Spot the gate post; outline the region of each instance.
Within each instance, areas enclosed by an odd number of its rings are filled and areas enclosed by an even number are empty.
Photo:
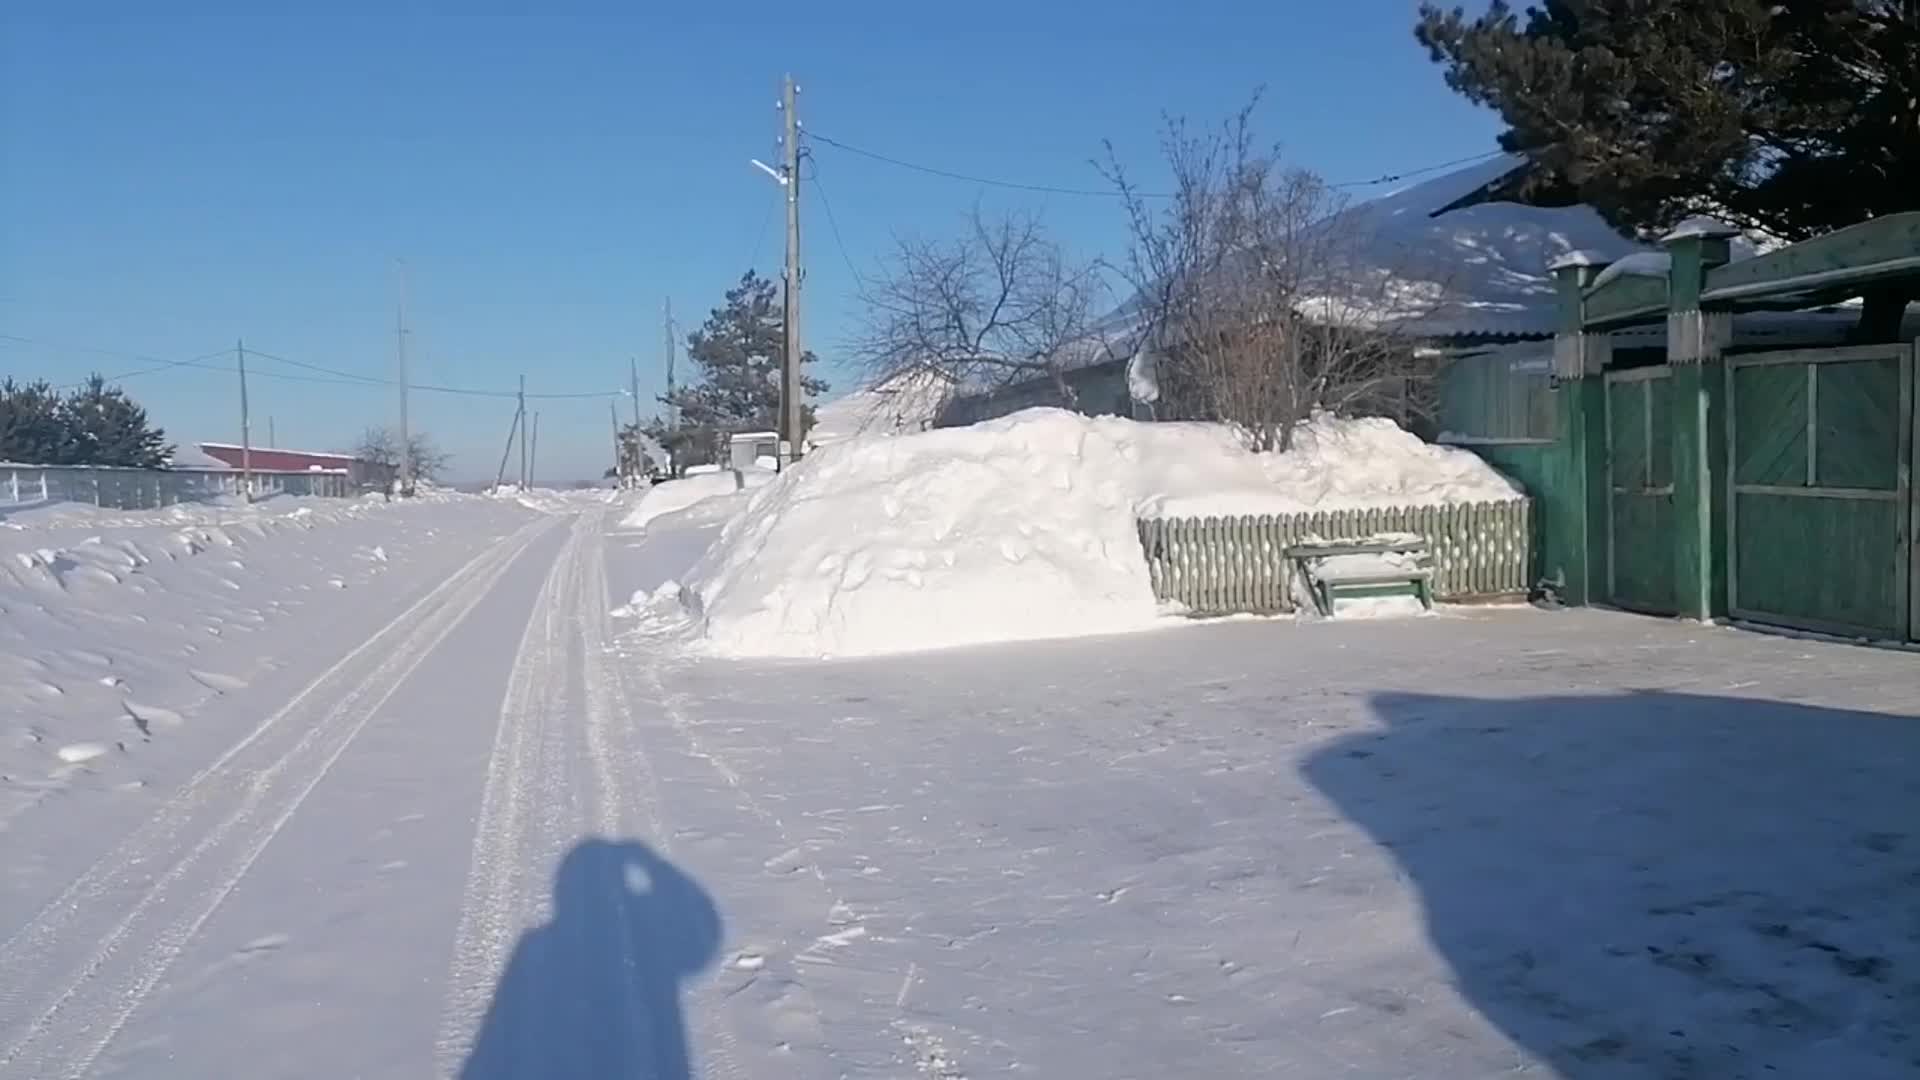
[[[1584,606],[1604,597],[1604,556],[1607,507],[1605,390],[1602,375],[1611,351],[1609,334],[1588,332],[1585,328],[1584,292],[1609,261],[1590,252],[1573,251],[1549,264],[1559,297],[1560,323],[1554,342],[1553,377],[1556,414],[1559,426],[1557,452],[1548,466],[1549,489],[1542,493],[1541,520],[1544,577],[1559,584],[1565,603]]]
[[[1707,270],[1730,261],[1730,239],[1739,233],[1731,227],[1707,218],[1692,218],[1661,239],[1671,258],[1668,287],[1667,357],[1673,373],[1670,381],[1674,519],[1675,595],[1678,615],[1707,621],[1726,612],[1727,517],[1726,414],[1724,351],[1731,343],[1732,313],[1702,308],[1701,295]]]

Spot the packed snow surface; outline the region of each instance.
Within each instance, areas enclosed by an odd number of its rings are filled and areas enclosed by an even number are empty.
[[[1510,499],[1518,493],[1506,480],[1470,453],[1427,445],[1387,421],[1319,419],[1299,429],[1289,454],[1250,454],[1231,430],[1218,425],[1140,423],[1039,408],[983,424],[888,438],[860,438],[824,448],[746,501],[685,580],[650,606],[656,614],[686,614],[709,652],[739,656],[848,656],[1140,630],[1161,622],[1137,535],[1139,516],[1284,513],[1323,509]],[[643,501],[626,523],[660,516]]]

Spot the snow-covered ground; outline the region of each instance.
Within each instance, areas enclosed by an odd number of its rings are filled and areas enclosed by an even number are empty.
[[[1920,720],[1914,716],[1915,656],[1595,612],[1479,611],[1383,623],[1231,621],[1175,633],[1039,642],[825,663],[701,658],[615,606],[631,592],[681,578],[725,526],[699,507],[623,530],[624,505],[529,496],[366,507],[324,525],[224,526],[235,542],[126,571],[118,585],[73,566],[0,602],[39,621],[7,644],[80,666],[82,648],[153,679],[182,666],[243,679],[149,717],[150,743],[123,711],[127,750],[80,763],[0,830],[0,1079],[62,1077],[946,1077],[1910,1077],[1920,1066]],[[41,716],[57,739],[91,709]],[[56,550],[118,545],[67,529]],[[85,596],[101,616],[62,615]]]
[[[32,807],[63,814],[75,787],[138,790],[166,786],[172,770],[188,767],[232,733],[208,728],[206,717],[255,709],[321,659],[329,663],[393,605],[421,591],[528,516],[523,508],[445,495],[425,502],[276,498],[251,506],[236,502],[184,505],[156,511],[116,511],[62,504],[10,515],[0,529],[0,821],[0,836]],[[17,852],[0,872],[13,879],[34,875],[47,852]]]

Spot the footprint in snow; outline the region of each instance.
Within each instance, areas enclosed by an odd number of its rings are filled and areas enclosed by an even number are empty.
[[[56,756],[64,765],[80,765],[106,755],[111,750],[106,744],[94,742],[82,742],[64,745],[56,751]]]
[[[244,689],[248,684],[245,680],[232,676],[211,672],[190,669],[189,673],[192,678],[218,693],[225,693]]]
[[[129,700],[122,703],[124,709],[144,736],[151,736],[153,726],[178,727],[184,723],[184,718],[180,713],[162,707],[146,705]]]

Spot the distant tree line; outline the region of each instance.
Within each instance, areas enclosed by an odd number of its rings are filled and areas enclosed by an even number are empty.
[[[156,468],[168,466],[174,451],[163,430],[151,424],[145,410],[116,386],[109,386],[103,376],[95,374],[65,395],[43,380],[23,385],[10,378],[0,383],[0,460],[29,464],[114,466]]]

